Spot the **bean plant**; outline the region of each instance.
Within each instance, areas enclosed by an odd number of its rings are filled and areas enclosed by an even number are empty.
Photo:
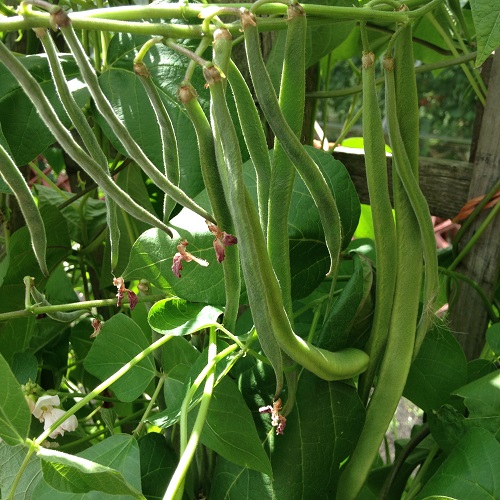
[[[461,64],[477,97],[484,102],[486,89],[476,69],[500,41],[498,26],[484,20],[500,12],[494,3],[433,0],[330,0],[322,3],[258,0],[252,4],[163,2],[137,6],[111,2],[25,0],[14,7],[0,2],[0,185],[3,249],[0,264],[0,485],[2,498],[82,498],[213,499],[498,498],[500,469],[498,372],[494,362],[500,353],[497,310],[490,304],[492,324],[482,359],[469,362],[437,310],[452,297],[454,282],[438,257],[429,207],[419,185],[419,112],[415,73]],[[373,239],[359,238],[360,201],[345,166],[330,153],[303,143],[306,98],[306,69],[316,67],[328,82],[334,61],[361,60],[359,98]],[[408,437],[389,446],[385,435],[403,395],[421,409],[424,417]],[[388,181],[387,144],[392,154],[392,183]],[[56,182],[66,175],[72,187],[64,189]]]

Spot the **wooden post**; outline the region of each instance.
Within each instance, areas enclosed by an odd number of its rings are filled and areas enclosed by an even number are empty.
[[[500,101],[500,51],[493,59],[488,90],[488,94],[475,155],[471,181],[468,196],[468,200],[488,192],[500,177],[500,110],[498,105]],[[487,312],[477,292],[462,281],[450,306],[450,326],[465,352],[469,360],[476,358],[480,355],[484,344],[484,337],[489,321]],[[500,217],[496,217],[467,256],[455,270],[467,276],[481,286],[489,300],[493,299],[500,272]],[[488,213],[482,213],[471,226],[460,243],[459,252],[475,232]]]

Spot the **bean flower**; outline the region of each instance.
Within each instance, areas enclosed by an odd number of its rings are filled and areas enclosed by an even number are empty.
[[[43,395],[35,402],[29,397],[26,398],[32,414],[44,424],[44,430],[47,430],[66,413],[64,410],[55,407],[60,405],[60,398],[56,395]],[[77,428],[78,422],[75,416],[71,415],[54,430],[49,436],[54,439],[59,435],[63,436],[65,432],[72,432]]]

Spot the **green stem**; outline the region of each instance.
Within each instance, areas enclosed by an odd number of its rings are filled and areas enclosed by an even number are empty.
[[[156,401],[167,377],[164,373],[160,377],[154,392],[146,408],[139,424],[132,434],[137,439],[141,434],[142,431],[146,424],[146,421],[149,415],[156,404]]]
[[[185,443],[181,432],[181,457],[163,498],[165,500],[182,497],[182,486],[197,447],[206,419],[214,387],[217,352],[216,335],[216,328],[211,326],[208,353],[207,370],[203,370],[197,378],[191,387],[183,402],[181,413],[181,429],[184,427],[187,433],[187,412],[188,408],[185,404],[190,393],[194,396],[192,388],[198,381],[198,387],[206,375],[206,380],[199,410],[189,440]],[[202,379],[201,377],[203,371],[205,372]]]
[[[445,68],[468,62],[475,59],[477,55],[477,51],[467,54],[442,61],[426,64],[415,68],[415,73],[418,74]],[[310,98],[325,99],[337,97],[342,97],[362,92],[363,88],[362,85],[356,85],[348,88],[335,90],[307,92],[306,98]],[[376,85],[383,83],[384,77],[380,77],[375,80]]]
[[[489,212],[485,219],[483,220],[481,224],[474,233],[472,237],[467,241],[467,243],[447,269],[453,271],[472,249],[478,240],[487,228],[492,222],[500,211],[500,203],[497,203]]]
[[[13,311],[0,314],[0,321],[4,321],[18,318],[47,313],[62,311],[72,311],[82,309],[89,309],[93,307],[103,307],[116,305],[116,298],[105,299],[55,305],[47,306],[40,306],[34,305],[23,310]],[[165,298],[165,294],[159,294],[146,297],[138,297],[138,302],[140,303],[148,301],[157,301]],[[125,297],[122,302],[122,304],[127,304],[129,300]]]
[[[441,36],[455,57],[458,57],[459,54],[452,41],[449,36],[441,25],[431,13],[427,13],[427,17],[433,26],[436,30]],[[482,105],[485,106],[486,100],[484,93],[480,89],[476,80],[470,71],[466,64],[460,64],[461,67],[469,82],[477,96]]]
[[[7,500],[13,500],[15,496],[15,492],[22,476],[33,454],[37,451],[38,447],[31,440],[27,440],[28,450],[26,455],[22,463],[17,472],[11,487]]]
[[[53,423],[51,427],[42,433],[34,442],[36,445],[40,445],[51,433],[69,417],[82,408],[96,396],[106,389],[120,378],[132,368],[141,361],[146,358],[156,350],[172,338],[172,336],[165,335],[138,354],[122,367],[100,384],[85,397],[68,410],[63,416]]]

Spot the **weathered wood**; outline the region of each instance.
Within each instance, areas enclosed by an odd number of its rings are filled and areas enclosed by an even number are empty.
[[[500,114],[497,109],[500,98],[500,51],[493,60],[487,98],[474,162],[474,166],[468,195],[470,199],[488,192],[500,177]],[[464,349],[468,359],[474,359],[480,354],[484,343],[484,336],[489,320],[487,312],[477,293],[463,282],[450,306],[450,326],[456,333],[456,337]],[[489,300],[493,299],[496,285],[500,275],[500,217],[497,216],[474,246],[472,250],[455,270],[465,275],[481,286]],[[460,251],[488,215],[484,212],[471,226],[459,246]]]
[[[445,219],[452,218],[457,214],[468,199],[469,189],[472,175],[473,165],[467,162],[421,158],[419,168],[419,179],[421,188],[428,201],[431,214]],[[365,170],[363,150],[358,150],[343,148],[337,148],[332,155],[345,165],[350,174],[359,196],[361,202],[369,204],[368,187],[367,189]],[[388,155],[388,165],[391,166],[391,157]],[[389,182],[391,182],[391,171],[389,167]]]

